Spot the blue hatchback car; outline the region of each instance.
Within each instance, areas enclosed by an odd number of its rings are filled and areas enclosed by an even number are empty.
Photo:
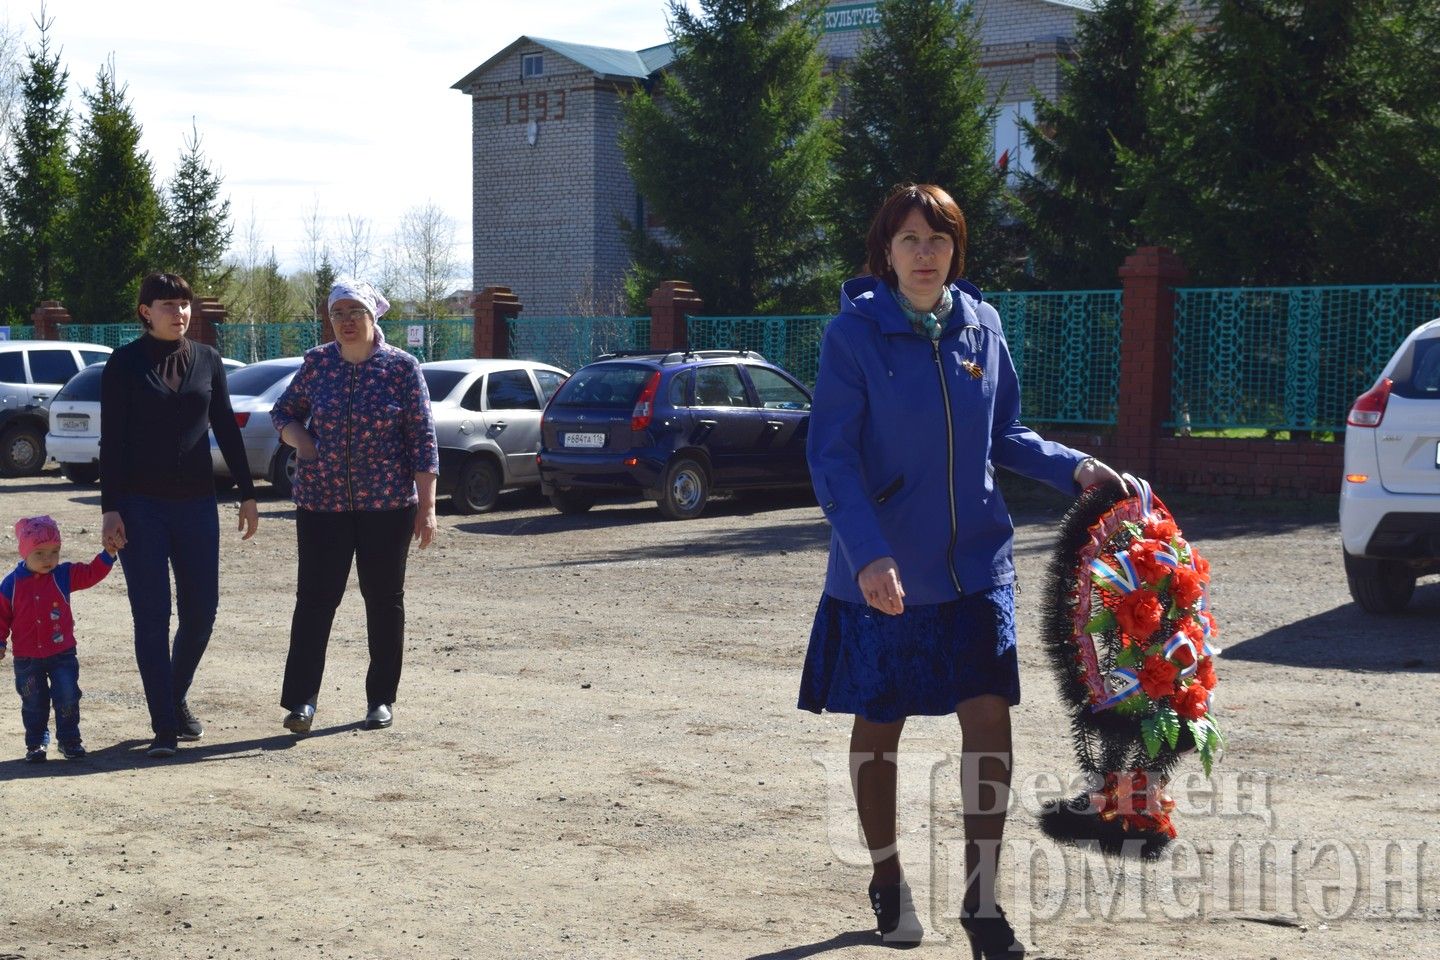
[[[675,520],[699,517],[712,492],[808,486],[809,477],[805,454],[811,398],[809,391],[786,372],[752,351],[709,350],[609,355],[575,372],[554,395],[544,411],[539,466],[542,489],[561,513],[582,513],[604,495],[631,494],[654,499],[664,515]]]

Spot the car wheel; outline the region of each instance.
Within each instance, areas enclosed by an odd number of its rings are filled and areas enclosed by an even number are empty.
[[[1345,552],[1344,563],[1349,589],[1354,601],[1369,613],[1392,614],[1402,611],[1410,601],[1416,584],[1416,574],[1403,561],[1357,557]]]
[[[92,485],[99,481],[100,473],[99,465],[94,463],[60,463],[61,474],[72,483],[83,485]]]
[[[0,472],[10,476],[26,476],[38,474],[43,467],[46,458],[43,434],[34,426],[26,424],[15,424],[0,434]]]
[[[583,513],[589,510],[594,506],[595,500],[593,496],[569,490],[561,490],[557,489],[549,494],[549,499],[554,508],[563,514],[571,515]]]
[[[461,469],[454,492],[451,499],[458,513],[467,515],[488,512],[494,508],[502,485],[500,470],[494,462],[483,456],[476,456],[465,462]]]
[[[671,519],[692,519],[699,516],[704,509],[709,495],[708,479],[704,468],[693,459],[683,458],[671,463],[666,472],[660,495],[657,502],[662,514]]]
[[[293,489],[293,484],[297,463],[294,448],[282,443],[272,462],[270,473],[270,481],[279,496],[283,498],[291,498]]]

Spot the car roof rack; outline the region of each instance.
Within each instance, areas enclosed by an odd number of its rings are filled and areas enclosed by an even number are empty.
[[[596,361],[631,358],[645,358],[652,359],[662,364],[675,364],[697,359],[714,359],[728,357],[751,358],[766,362],[766,358],[757,351],[741,348],[719,349],[687,350],[664,352],[649,350],[620,350],[610,351],[597,356]]]

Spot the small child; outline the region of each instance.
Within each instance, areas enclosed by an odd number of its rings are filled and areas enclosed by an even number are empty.
[[[62,755],[71,760],[86,756],[79,729],[79,688],[74,623],[69,602],[71,591],[91,587],[106,577],[116,557],[106,550],[86,564],[59,563],[61,537],[57,523],[47,515],[20,519],[14,526],[22,562],[0,582],[0,660],[6,655],[5,639],[13,632],[16,687],[22,701],[21,715],[25,730],[27,762],[44,762],[50,735],[48,727],[51,702],[55,709],[56,733]]]

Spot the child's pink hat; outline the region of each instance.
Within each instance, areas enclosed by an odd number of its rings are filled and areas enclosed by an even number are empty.
[[[35,549],[52,544],[59,545],[61,541],[61,534],[57,523],[47,515],[22,518],[16,522],[14,529],[19,545],[19,553],[22,558],[28,557]]]

